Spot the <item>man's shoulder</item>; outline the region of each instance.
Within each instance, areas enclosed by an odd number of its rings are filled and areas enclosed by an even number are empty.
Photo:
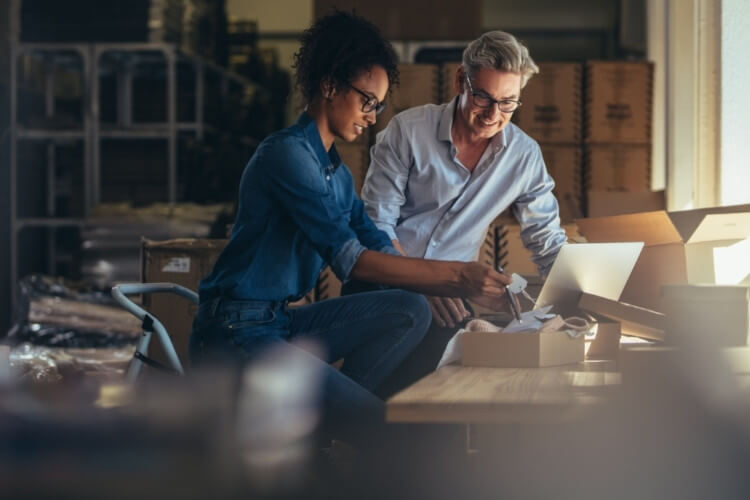
[[[512,122],[507,125],[503,131],[507,145],[515,147],[520,151],[528,152],[538,150],[540,149],[538,142],[527,134],[519,127]]]
[[[402,126],[423,125],[426,123],[438,122],[443,111],[447,104],[427,104],[419,106],[413,107],[400,112],[393,117],[393,120],[397,120]]]

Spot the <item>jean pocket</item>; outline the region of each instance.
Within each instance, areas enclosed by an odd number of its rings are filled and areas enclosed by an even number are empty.
[[[221,324],[230,331],[234,331],[245,328],[269,324],[273,322],[276,317],[275,311],[269,308],[253,308],[234,311],[227,311]]]

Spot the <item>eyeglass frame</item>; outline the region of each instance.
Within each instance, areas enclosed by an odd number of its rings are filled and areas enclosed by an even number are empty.
[[[522,100],[506,99],[497,100],[487,94],[482,89],[481,93],[474,90],[469,77],[466,73],[464,75],[468,84],[470,93],[472,97],[472,103],[476,106],[482,109],[488,109],[496,105],[500,112],[505,113],[512,113],[522,106]],[[502,109],[501,104],[505,102],[515,103],[515,107],[510,111]],[[489,103],[485,106],[476,103],[476,97],[478,96],[489,100]]]
[[[376,116],[380,114],[386,107],[386,102],[381,102],[375,97],[370,95],[354,86],[350,83],[347,83],[348,86],[362,96],[366,98],[366,101],[362,105],[361,111],[365,113],[369,113],[375,111]],[[373,107],[371,102],[374,100],[375,104]],[[372,106],[369,110],[367,110],[368,106]]]

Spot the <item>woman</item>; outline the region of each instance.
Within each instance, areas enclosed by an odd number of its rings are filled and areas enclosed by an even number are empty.
[[[220,356],[250,361],[272,346],[290,351],[299,360],[324,373],[323,407],[329,416],[364,421],[382,421],[383,403],[371,393],[419,342],[430,324],[431,312],[423,295],[395,288],[329,300],[289,310],[287,303],[301,298],[313,287],[322,268],[328,264],[341,280],[354,279],[390,285],[429,294],[470,297],[491,305],[498,304],[509,278],[479,263],[441,262],[401,257],[386,234],[375,228],[354,192],[352,177],[335,150],[334,139],[353,141],[375,122],[390,86],[397,81],[396,56],[391,46],[371,23],[352,14],[337,12],[318,21],[303,35],[301,48],[295,56],[296,84],[308,105],[295,124],[266,138],[247,164],[240,183],[238,213],[229,242],[209,276],[200,284],[200,304],[191,339],[191,358],[195,363]],[[298,347],[296,342],[311,340],[322,350],[314,354]],[[344,357],[340,372],[328,364]]]

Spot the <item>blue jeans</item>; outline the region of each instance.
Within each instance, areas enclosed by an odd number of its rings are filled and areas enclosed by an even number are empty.
[[[270,349],[279,350],[313,372],[322,374],[322,387],[320,403],[324,422],[336,426],[344,422],[347,426],[380,425],[384,422],[384,403],[372,393],[420,342],[430,324],[431,314],[428,303],[422,295],[401,290],[384,290],[331,299],[305,306],[290,309],[282,302],[234,300],[219,298],[201,302],[194,323],[189,346],[191,363],[234,361],[244,363],[257,359]],[[340,371],[329,364],[342,358],[344,362]],[[314,350],[301,347],[306,342],[318,347]]]

